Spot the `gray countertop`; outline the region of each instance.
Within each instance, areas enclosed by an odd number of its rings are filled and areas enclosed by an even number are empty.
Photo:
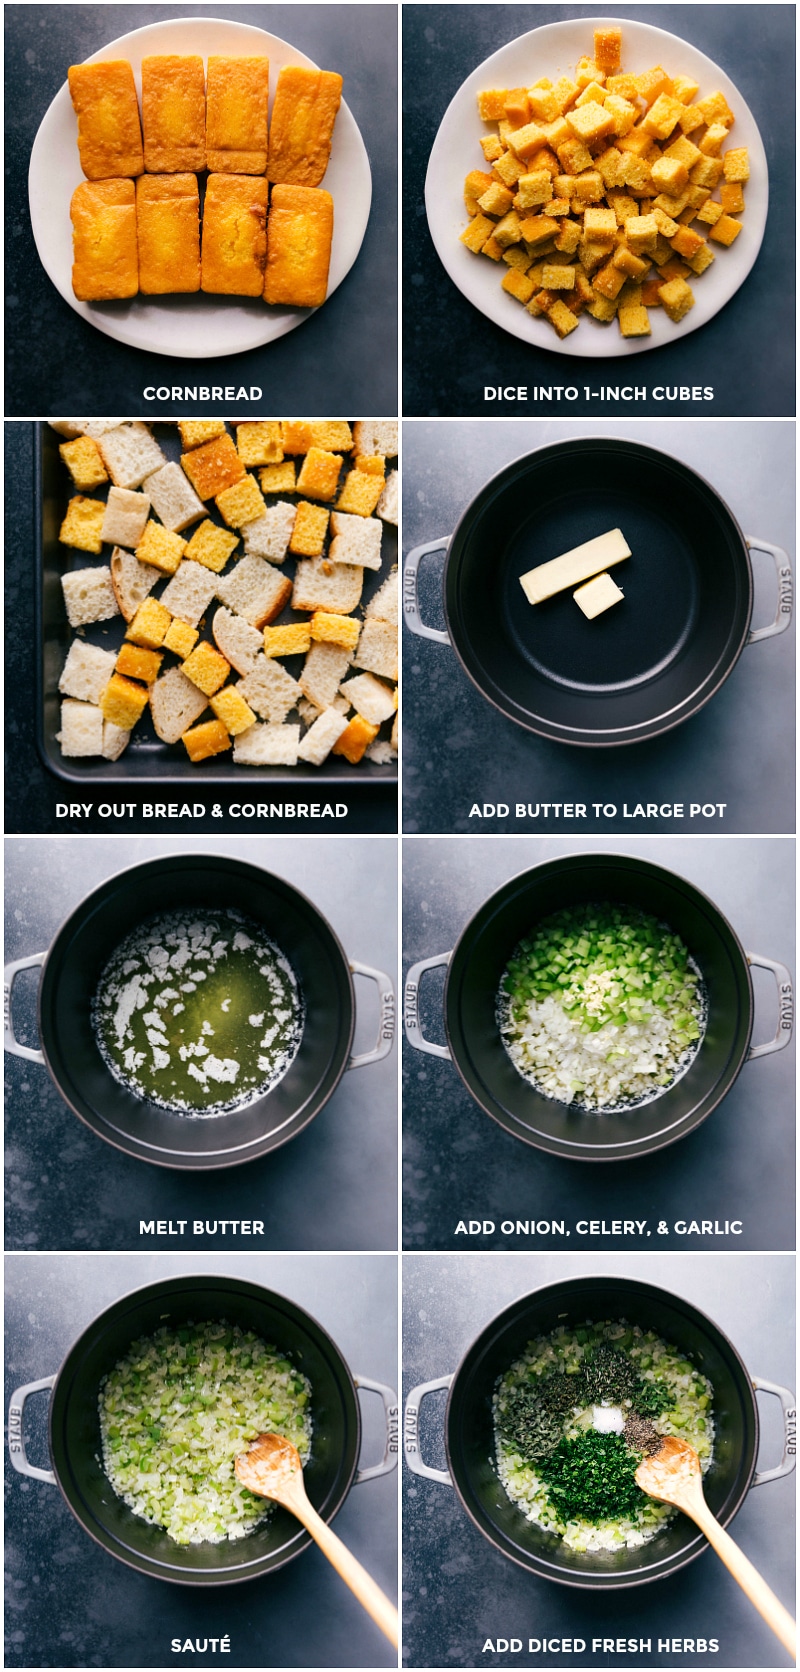
[[[145,353],[104,336],[70,308],[51,284],[39,262],[31,231],[27,198],[27,174],[32,146],[41,120],[66,77],[66,70],[125,33],[176,15],[169,5],[25,5],[13,5],[6,10],[6,169],[8,242],[6,274],[6,414],[25,416],[70,409],[95,414],[141,410],[144,386],[260,385],[268,402],[280,388],[280,405],[294,416],[328,414],[332,388],[338,409],[385,416],[397,411],[396,260],[397,218],[397,25],[395,8],[385,5],[293,5],[290,18],[283,6],[246,4],[214,6],[213,16],[257,26],[290,42],[316,63],[344,74],[343,94],[360,129],[370,161],[373,191],[370,221],[354,268],[325,304],[284,337],[246,354],[204,360],[201,341],[196,362]],[[213,402],[180,402],[182,414],[218,413]],[[151,402],[150,415],[173,415],[173,403]],[[232,416],[248,418],[247,405],[240,402]]]
[[[316,1548],[272,1575],[212,1592],[158,1582],[134,1572],[97,1547],[77,1523],[57,1488],[8,1472],[6,1512],[7,1604],[6,1665],[32,1667],[164,1667],[176,1662],[170,1641],[230,1636],[230,1655],[195,1652],[182,1657],[193,1664],[251,1667],[374,1667],[394,1665],[394,1652]],[[292,1299],[327,1329],[353,1373],[397,1387],[396,1260],[379,1256],[205,1256],[18,1256],[6,1263],[7,1397],[22,1383],[55,1374],[75,1338],[102,1311],[127,1292],[184,1272],[242,1277]],[[335,1530],[388,1594],[394,1597],[397,1567],[397,1477],[394,1473],[353,1487],[335,1520]],[[362,1467],[380,1461],[386,1427],[380,1399],[366,1392],[360,1399],[363,1422]],[[46,1463],[46,1394],[32,1399],[25,1414],[30,1460]]]
[[[670,1249],[790,1249],[794,1247],[795,1052],[792,1047],[746,1065],[722,1102],[694,1132],[655,1155],[623,1163],[583,1164],[532,1148],[501,1128],[471,1097],[452,1062],[419,1053],[403,1041],[404,1247],[411,1249],[590,1249],[652,1248],[654,1239]],[[645,838],[610,841],[509,838],[421,839],[403,842],[404,966],[451,949],[479,907],[510,878],[547,860],[577,852],[612,852],[632,855],[680,874],[706,894],[728,919],[745,948],[794,966],[794,843],[788,839]],[[756,1009],[753,1042],[773,1037],[777,1016],[776,985],[769,973],[753,970]],[[420,1005],[426,1038],[444,1041],[442,1010],[443,971],[424,976]],[[690,1234],[676,1225],[707,1221],[714,1229]],[[647,1233],[621,1231],[623,1221],[647,1221]],[[542,1232],[515,1231],[516,1220],[541,1222]],[[585,1219],[605,1225],[606,1231],[579,1232],[576,1225]],[[481,1223],[476,1235],[456,1231],[460,1221]],[[564,1221],[568,1235],[545,1229],[551,1221]],[[739,1233],[727,1228],[740,1220]]]
[[[534,1666],[669,1666],[784,1667],[790,1659],[711,1551],[661,1582],[607,1594],[582,1591],[538,1579],[502,1556],[472,1524],[452,1487],[416,1478],[404,1465],[403,1508],[405,1567],[404,1647],[407,1664],[417,1667]],[[608,1255],[591,1261],[570,1256],[407,1256],[404,1260],[404,1397],[416,1384],[455,1372],[465,1351],[492,1319],[516,1298],[548,1284],[584,1275],[618,1275],[649,1283],[687,1299],[729,1336],[751,1374],[791,1386],[794,1373],[793,1305],[795,1260],[790,1256]],[[734,1537],[786,1606],[792,1608],[794,1572],[793,1512],[796,1486],[791,1476],[750,1490],[730,1529]],[[443,1468],[444,1395],[438,1392],[422,1403],[421,1452],[428,1465]],[[768,1469],[780,1459],[782,1427],[777,1399],[762,1394],[757,1400],[762,1424],[759,1465]],[[631,1639],[626,1654],[592,1649],[592,1639]],[[484,1647],[488,1640],[522,1638],[522,1651],[511,1654]],[[552,1639],[585,1639],[586,1654],[563,1653]],[[528,1638],[551,1641],[550,1653],[528,1653]],[[698,1639],[718,1639],[718,1651],[698,1647]]]
[[[785,833],[794,831],[794,632],[746,648],[723,686],[694,718],[650,742],[615,749],[570,747],[530,734],[494,709],[467,677],[451,648],[403,632],[404,684],[403,827],[404,833],[568,830],[569,834],[663,832]],[[404,427],[404,550],[451,535],[476,494],[503,465],[539,447],[582,436],[608,436],[637,441],[668,453],[694,468],[721,496],[746,534],[794,551],[794,425],[626,419],[603,423],[584,420],[505,420],[490,422],[405,422]],[[773,620],[777,601],[775,570],[767,555],[752,554],[755,583],[754,626]],[[444,553],[423,560],[420,591],[423,621],[442,628],[441,581]],[[588,818],[560,825],[554,814],[515,818],[515,806],[585,802]],[[624,818],[639,803],[665,808],[684,803],[685,817]],[[725,805],[724,815],[689,821],[690,804]],[[483,820],[470,814],[474,806],[507,804],[510,815]],[[594,802],[617,807],[615,816],[594,818]]]
[[[70,1112],[44,1066],[6,1056],[6,1247],[15,1249],[176,1248],[392,1249],[396,1248],[397,1058],[394,1050],[380,1062],[346,1073],[317,1118],[291,1142],[258,1161],[201,1176],[153,1166],[122,1154],[100,1139]],[[273,871],[308,895],[337,934],[348,956],[394,975],[397,968],[397,844],[392,838],[370,839],[368,850],[357,839],[324,837],[187,839],[117,837],[7,838],[5,908],[6,960],[46,950],[64,920],[107,876],[160,855],[214,851]],[[139,1220],[178,1220],[262,1219],[265,1233],[259,1237],[219,1231],[198,1236],[139,1235]],[[356,1052],[372,1049],[378,1034],[378,1007],[373,984],[356,977]],[[24,1043],[38,1044],[34,1006],[39,977],[35,971],[18,977],[14,1001],[15,1024]]]
[[[671,406],[685,414],[708,413],[706,401],[678,400],[679,387],[712,387],[715,416],[794,414],[793,286],[784,284],[794,212],[795,156],[781,112],[793,103],[795,8],[782,5],[617,5],[602,15],[623,20],[630,17],[688,40],[728,74],[755,117],[765,147],[769,172],[770,209],[764,241],[754,269],[728,304],[701,329],[634,359],[635,380],[630,359],[575,360],[517,340],[474,308],[455,286],[438,260],[428,229],[423,195],[430,151],[445,111],[465,79],[491,54],[528,31],[564,18],[559,5],[404,5],[403,89],[404,295],[403,409],[407,415],[474,416],[517,412],[519,406],[507,400],[484,401],[484,386],[528,386],[530,412],[537,388],[536,409],[547,415],[560,410],[549,386],[575,385],[579,393],[569,406],[575,415],[598,409],[584,397],[585,371],[592,367],[591,388],[629,383],[647,387],[647,399],[636,403],[637,416],[665,410],[652,391],[659,386],[675,390]],[[597,17],[597,10],[584,3],[570,5],[569,17]],[[480,165],[480,155],[465,159],[464,171]],[[587,51],[591,50],[591,22],[587,22]]]

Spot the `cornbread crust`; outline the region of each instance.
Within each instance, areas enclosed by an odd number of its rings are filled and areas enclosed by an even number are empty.
[[[268,132],[269,59],[265,57],[235,57],[209,56],[207,69],[206,128],[207,167],[211,172],[263,175],[267,166]]]
[[[141,175],[144,168],[143,146],[138,104],[132,68],[128,60],[115,60],[103,63],[72,66],[68,69],[69,88],[78,123],[77,141],[82,169],[88,180],[129,178]]]
[[[267,174],[271,182],[316,187],[323,179],[330,156],[333,130],[341,99],[342,77],[336,73],[289,65],[280,70],[270,126]]]
[[[190,173],[162,175],[144,175],[136,183],[136,204],[139,257],[139,289],[144,294],[193,293],[200,290],[200,240],[198,177]]]
[[[138,254],[134,183],[129,178],[80,183],[73,194],[70,209],[73,231],[73,254],[72,283],[75,296],[82,301],[114,300],[132,297],[138,293]]]
[[[205,83],[202,57],[193,55],[145,56],[142,61],[142,113],[145,169],[149,173],[161,174],[203,170],[206,165],[205,134]]]
[[[204,208],[201,268],[201,289],[207,293],[258,296],[262,294],[267,253],[266,217],[269,187],[265,179],[248,175],[212,174],[208,177]]]
[[[263,297],[267,303],[303,307],[316,307],[325,302],[333,233],[333,199],[327,191],[301,186],[280,184],[273,187],[271,209],[267,230],[267,255]]]

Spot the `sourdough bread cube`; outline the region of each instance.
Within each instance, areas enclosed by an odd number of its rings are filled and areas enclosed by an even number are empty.
[[[56,735],[64,757],[82,757],[103,755],[103,715],[99,706],[68,698],[61,705],[61,729]]]
[[[156,513],[166,528],[173,532],[179,532],[205,516],[205,507],[178,464],[173,460],[145,479],[144,488]]]
[[[382,525],[378,519],[349,515],[335,509],[331,514],[331,533],[333,537],[328,554],[329,561],[335,564],[344,563],[379,571],[381,564]]]
[[[240,675],[245,676],[253,667],[263,647],[262,633],[240,616],[221,606],[215,613],[212,624],[212,633],[218,648]]]
[[[62,576],[61,581],[66,611],[70,625],[76,627],[109,619],[120,613],[112,585],[110,568],[105,566],[70,571]]]
[[[297,563],[292,598],[292,609],[312,612],[318,609],[328,609],[343,614],[350,614],[359,605],[363,587],[364,566],[326,561],[320,557]]]
[[[299,723],[287,724],[257,724],[234,739],[233,759],[238,764],[257,766],[296,766],[301,729]]]
[[[157,680],[150,693],[150,706],[154,728],[158,737],[168,744],[176,744],[187,729],[193,725],[207,707],[207,697],[184,674],[181,669],[172,667]]]
[[[394,714],[396,708],[394,693],[379,679],[371,673],[362,673],[346,681],[341,687],[342,695],[346,696],[352,706],[370,723],[379,725]]]
[[[365,609],[365,618],[369,620],[374,619],[387,621],[398,627],[399,590],[398,573],[394,568],[378,590],[370,600]]]
[[[397,471],[391,471],[387,477],[384,488],[376,508],[377,516],[383,520],[397,526],[399,511],[399,475]]]
[[[103,434],[99,439],[99,447],[105,466],[114,485],[130,489],[138,488],[147,476],[152,474],[168,462],[164,453],[152,435],[147,425],[139,421],[122,424]]]
[[[141,539],[148,520],[150,501],[146,493],[110,486],[101,529],[101,540],[123,549],[134,549]]]
[[[71,644],[59,681],[58,689],[63,695],[85,702],[97,704],[104,688],[113,673],[116,659],[113,651],[106,651],[81,639],[75,639]]]
[[[217,593],[222,602],[252,626],[261,628],[276,619],[288,601],[292,591],[292,582],[277,571],[274,566],[259,557],[245,556],[237,563],[232,571],[218,582]]]
[[[245,554],[259,557],[274,564],[282,564],[285,560],[296,518],[295,506],[282,500],[266,508],[263,516],[245,525],[243,534]]]
[[[200,563],[184,560],[162,593],[160,601],[173,617],[193,628],[197,628],[203,615],[216,594],[217,577]]]
[[[254,712],[262,718],[275,723],[282,723],[302,695],[301,687],[276,660],[268,659],[262,652],[255,659],[253,667],[236,687]]]
[[[300,743],[298,750],[298,758],[314,765],[321,765],[327,758],[333,746],[348,726],[347,719],[335,709],[331,708],[325,710],[313,724]]]
[[[368,617],[363,624],[357,648],[352,659],[355,666],[396,682],[398,677],[398,654],[397,631],[390,623]]]
[[[146,599],[159,578],[158,572],[151,566],[140,563],[133,553],[116,546],[111,554],[110,565],[112,586],[121,613],[127,623],[133,620],[140,606]]]
[[[307,655],[299,681],[300,690],[318,708],[323,710],[331,707],[352,659],[350,650],[345,646],[324,642],[313,642]]]

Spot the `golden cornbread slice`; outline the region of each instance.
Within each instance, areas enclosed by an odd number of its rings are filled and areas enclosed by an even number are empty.
[[[263,493],[283,493],[296,491],[296,467],[293,460],[286,460],[280,464],[268,466],[260,472],[260,483]]]
[[[282,462],[284,454],[280,421],[240,422],[236,427],[236,447],[243,464],[248,467],[278,463]]]
[[[330,501],[335,497],[342,461],[338,454],[329,452],[317,446],[311,446],[305,456],[297,483],[297,491],[312,498]]]
[[[267,255],[264,282],[264,298],[267,303],[303,307],[317,307],[326,300],[333,231],[333,199],[325,190],[278,183],[273,189],[267,233]]]
[[[152,649],[143,648],[125,641],[120,649],[115,666],[115,672],[143,682],[148,685],[154,682],[158,675],[163,658],[160,653]]]
[[[155,55],[143,57],[141,69],[144,163],[147,172],[156,174],[202,171],[206,166],[205,127],[205,84],[203,58],[195,55]]]
[[[211,697],[210,706],[217,719],[221,720],[231,737],[239,735],[257,722],[257,716],[236,688],[231,686]]]
[[[164,648],[176,654],[183,660],[190,654],[198,640],[199,634],[198,629],[190,626],[186,623],[175,618],[171,621],[163,642]]]
[[[356,714],[333,746],[330,753],[343,756],[352,764],[359,764],[368,745],[375,739],[379,731],[379,725],[370,723],[360,715]]]
[[[215,719],[203,723],[185,732],[182,737],[190,759],[196,763],[224,752],[232,746],[232,740],[221,720]]]
[[[73,254],[72,283],[75,296],[84,301],[126,299],[138,293],[138,260],[134,181],[130,179],[108,179],[95,182],[85,182],[78,186],[72,196],[70,214],[73,230]]]
[[[198,562],[215,573],[221,573],[239,542],[239,537],[208,519],[199,525],[193,534],[186,548],[186,557]]]
[[[361,626],[360,622],[354,617],[317,609],[311,617],[310,626],[310,637],[316,641],[333,643],[351,650],[355,649],[358,642]]]
[[[264,652],[267,657],[276,657],[307,653],[311,643],[311,630],[309,622],[299,622],[275,627],[269,626],[264,628]]]
[[[311,187],[317,187],[324,176],[329,160],[334,126],[341,99],[342,77],[337,73],[296,66],[288,66],[280,69],[270,125],[267,173],[270,182]]]
[[[269,58],[260,56],[234,57],[210,55],[207,64],[206,115],[206,150],[208,171],[227,173],[263,175],[267,165]]]
[[[142,137],[137,97],[131,64],[126,59],[72,66],[68,70],[68,85],[78,124],[77,140],[81,167],[88,180],[130,178],[141,175],[144,168]]]
[[[302,501],[298,505],[296,518],[289,545],[289,550],[298,555],[308,557],[321,556],[330,514],[325,508]]]
[[[102,693],[99,703],[104,719],[124,730],[131,730],[141,715],[149,700],[149,692],[147,687],[136,683],[115,672]]]
[[[126,639],[155,650],[163,644],[172,619],[170,612],[157,599],[147,598],[139,607],[125,634]]]
[[[267,507],[254,476],[246,474],[242,481],[226,489],[216,497],[215,502],[224,519],[230,526],[239,528],[257,520],[265,514]]]
[[[222,687],[230,671],[230,665],[227,660],[218,650],[204,640],[191,653],[184,663],[181,671],[207,696],[212,696]]]
[[[207,181],[202,232],[201,288],[206,293],[243,295],[255,297],[262,294],[267,253],[267,205],[269,188],[265,178],[245,175],[210,174]]]
[[[195,293],[200,289],[200,230],[198,181],[195,174],[177,173],[161,175],[145,174],[136,183],[136,203],[139,258],[139,289],[145,294]]]
[[[374,511],[380,498],[385,482],[383,476],[376,476],[356,469],[349,472],[344,482],[337,504],[337,511],[365,516],[370,516]]]
[[[145,528],[144,535],[136,548],[135,555],[139,561],[150,564],[167,574],[174,574],[179,566],[187,544],[180,536],[167,530],[150,519]]]
[[[109,480],[100,451],[95,440],[87,436],[83,436],[59,446],[59,452],[70,473],[77,488],[83,492],[87,492]]]
[[[71,499],[59,531],[59,541],[74,548],[98,555],[102,552],[101,530],[105,513],[105,507],[102,501],[78,495]]]
[[[235,445],[228,433],[224,433],[200,445],[181,457],[181,465],[200,498],[206,501],[244,478],[246,472]]]
[[[221,435],[226,434],[225,420],[197,420],[183,419],[178,421],[178,426],[183,446],[187,451]]]

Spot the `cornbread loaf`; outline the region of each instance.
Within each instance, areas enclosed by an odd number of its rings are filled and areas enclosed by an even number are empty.
[[[130,179],[108,179],[80,184],[72,195],[70,213],[73,229],[73,254],[72,283],[75,296],[82,301],[100,301],[130,298],[138,293],[138,257],[134,182]]]
[[[271,182],[316,187],[323,178],[329,161],[333,130],[341,99],[342,77],[336,73],[297,66],[286,66],[279,73],[269,136],[268,178]]]
[[[210,56],[208,60],[206,102],[206,138],[207,168],[213,172],[264,175],[267,163],[268,123],[269,60],[265,57],[236,57]]]
[[[203,58],[192,55],[145,56],[142,61],[142,113],[145,170],[152,174],[177,173],[203,170],[206,165],[205,142],[205,88]]]
[[[274,186],[267,232],[266,268],[263,293],[266,303],[303,307],[318,307],[326,299],[333,231],[333,199],[327,191],[299,185],[279,184]]]
[[[162,175],[144,175],[137,181],[136,194],[137,227],[139,250],[139,288],[143,294],[195,293],[200,290],[200,244],[199,189],[196,175],[187,172]]]
[[[78,124],[77,140],[81,167],[88,180],[132,178],[142,174],[144,167],[143,147],[138,103],[132,68],[127,59],[73,66],[68,69],[69,89]]]
[[[205,198],[202,241],[201,288],[206,293],[257,296],[262,295],[267,254],[267,205],[269,188],[266,179],[253,176],[228,174],[211,174],[208,179]]]

